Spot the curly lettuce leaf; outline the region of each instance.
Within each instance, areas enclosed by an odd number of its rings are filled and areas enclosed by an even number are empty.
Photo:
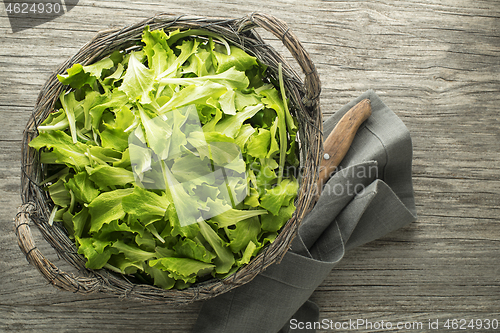
[[[98,102],[90,108],[88,112],[91,119],[91,128],[95,133],[100,132],[100,128],[102,123],[102,119],[104,111],[109,109],[112,110],[116,109],[120,109],[127,104],[129,100],[127,94],[116,89],[112,91],[104,94],[99,97],[99,102]]]
[[[257,243],[259,234],[261,231],[261,225],[258,217],[251,217],[244,220],[239,223],[235,224],[235,229],[225,228],[225,232],[229,240],[229,247],[233,253],[238,253],[246,248],[250,242]]]
[[[90,165],[96,165],[110,163],[117,163],[123,158],[123,154],[115,149],[106,147],[98,146],[87,146],[87,150],[86,155],[89,159],[91,161]]]
[[[93,200],[88,206],[90,215],[92,216],[90,231],[91,233],[99,231],[104,224],[107,224],[114,220],[124,219],[125,213],[122,204],[122,199],[133,192],[133,189],[119,189],[102,193]]]
[[[213,66],[212,61],[211,52],[201,47],[200,47],[196,53],[192,54],[188,60],[190,65],[183,67],[183,74],[192,73],[199,77],[215,74],[215,70]]]
[[[202,202],[198,201],[196,197],[190,196],[182,185],[176,179],[169,169],[162,162],[162,169],[166,186],[168,198],[172,201],[175,206],[177,220],[182,227],[196,224],[201,216],[200,210],[203,210]]]
[[[140,123],[140,119],[129,107],[124,105],[120,108],[114,109],[115,121],[111,123],[102,123],[105,129],[100,132],[101,144],[104,147],[108,147],[122,152],[128,148],[130,134]]]
[[[98,185],[101,190],[105,189],[109,187],[115,187],[117,186],[122,187],[128,184],[132,184],[135,180],[134,176],[132,172],[123,168],[115,167],[107,164],[103,164],[95,167],[86,167],[86,169],[88,176],[94,183]]]
[[[87,237],[85,238],[75,237],[76,241],[78,245],[78,254],[84,255],[87,260],[85,266],[90,269],[100,269],[104,267],[111,257],[113,253],[109,246],[113,242],[109,241],[104,245],[95,240],[97,239]]]
[[[279,211],[282,206],[288,206],[291,200],[296,197],[299,185],[297,180],[293,179],[285,179],[280,183],[271,189],[267,189],[265,194],[262,197],[260,206],[265,209],[266,209],[274,215],[278,215]]]
[[[292,216],[296,209],[296,208],[292,202],[287,206],[281,206],[278,211],[277,214],[273,215],[270,214],[266,216],[261,216],[261,224],[262,230],[271,231],[275,232],[279,231]]]
[[[191,55],[196,53],[198,49],[200,42],[194,39],[183,40],[181,45],[177,45],[176,48],[180,50],[180,54],[175,58],[165,71],[156,76],[156,80],[159,80],[163,78],[172,76],[177,75],[179,69],[191,56]]]
[[[195,239],[186,238],[186,239],[179,241],[173,248],[176,254],[181,257],[185,257],[197,260],[203,262],[207,263],[211,263],[213,259],[214,259],[216,255],[208,250],[203,244]]]
[[[268,154],[271,141],[271,131],[267,130],[268,129],[259,128],[257,134],[251,137],[248,143],[246,148],[248,154],[256,158],[265,158]]]
[[[55,163],[63,163],[73,167],[78,171],[83,170],[90,162],[87,156],[85,155],[86,151],[86,145],[80,142],[73,142],[72,138],[62,131],[56,130],[49,133],[45,132],[41,133],[30,142],[29,146],[35,149],[47,148],[52,149],[56,159]]]
[[[74,91],[68,93],[62,92],[59,99],[67,118],[69,126],[71,136],[74,143],[78,142],[78,134],[76,126],[76,122],[81,120],[81,116],[84,114],[82,105],[83,103],[76,100]]]
[[[104,70],[110,69],[114,67],[114,63],[112,59],[108,57],[101,60],[90,65],[85,66],[83,67],[83,71],[97,78],[101,78]]]
[[[232,67],[235,67],[235,69],[241,71],[245,71],[253,67],[258,65],[257,61],[255,57],[251,56],[240,48],[234,46],[230,46],[230,54],[225,54],[220,52],[214,51],[214,54],[217,61],[217,73],[221,73],[227,70]]]
[[[152,221],[155,218],[162,218],[165,214],[171,202],[167,197],[165,193],[159,195],[151,191],[149,191],[140,187],[135,187],[132,193],[122,198],[122,205],[125,212],[135,218],[145,218],[149,217]]]
[[[124,92],[128,96],[129,100],[134,101],[138,98],[143,103],[151,103],[149,92],[153,89],[153,85],[155,81],[154,72],[153,70],[147,68],[138,58],[135,52],[130,55],[126,74],[124,75],[123,82],[117,90]]]
[[[237,266],[239,267],[249,263],[251,260],[257,253],[260,248],[252,241],[249,241],[245,249],[241,258],[242,259],[237,260]]]
[[[94,182],[92,182],[87,173],[83,171],[84,172],[80,172],[73,177],[69,179],[65,186],[69,190],[72,192],[75,197],[75,199],[79,201],[87,204],[94,200],[99,194],[99,190],[95,186]]]
[[[104,267],[114,272],[123,274],[128,275],[134,274],[138,272],[143,270],[143,266],[141,261],[134,262],[126,258],[122,253],[118,253],[111,256],[111,257]]]
[[[96,80],[96,77],[85,71],[84,70],[82,65],[77,63],[72,66],[72,67],[67,69],[67,74],[63,75],[57,75],[58,79],[62,84],[66,85],[70,85],[72,88],[77,89],[81,88],[88,83],[91,87]]]
[[[170,289],[174,287],[176,282],[177,281],[173,278],[169,276],[169,272],[167,271],[162,270],[155,267],[150,267],[148,263],[143,263],[143,269],[147,274],[153,278],[153,283],[154,285],[164,289]]]
[[[169,276],[173,277],[177,279],[181,279],[187,283],[192,283],[196,282],[196,278],[197,276],[209,274],[213,269],[215,265],[188,258],[166,257],[164,258],[155,259],[149,261],[149,265],[156,268],[170,272]]]
[[[134,245],[125,243],[123,240],[118,240],[110,246],[115,249],[120,253],[124,254],[125,258],[133,262],[141,262],[146,261],[155,257],[157,255],[153,252],[145,251]]]

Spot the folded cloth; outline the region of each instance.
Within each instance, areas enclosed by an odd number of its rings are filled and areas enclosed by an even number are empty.
[[[343,258],[345,251],[377,239],[416,220],[416,212],[411,174],[412,160],[412,145],[409,132],[403,123],[381,100],[373,91],[369,90],[339,110],[324,123],[324,134],[326,138],[335,125],[348,110],[360,101],[368,97],[371,101],[372,115],[359,129],[349,150],[337,171],[326,184],[317,203],[304,219],[290,249],[279,264],[273,264],[247,284],[204,302],[194,327],[196,333],[293,332],[316,332],[310,329],[298,329],[295,323],[316,322],[319,317],[319,307],[307,299],[324,280],[336,264]]]

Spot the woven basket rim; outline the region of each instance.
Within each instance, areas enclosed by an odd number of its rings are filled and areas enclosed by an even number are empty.
[[[23,133],[22,154],[21,195],[23,204],[19,209],[15,219],[16,233],[19,245],[29,262],[34,265],[49,282],[59,289],[84,294],[100,291],[118,296],[179,305],[216,296],[248,282],[274,262],[279,262],[288,249],[305,214],[310,209],[322,148],[322,123],[319,103],[320,83],[315,66],[297,38],[283,21],[267,14],[253,13],[238,19],[179,16],[168,14],[158,14],[140,22],[117,29],[105,30],[99,32],[73,56],[64,62],[49,78],[41,90],[31,117]],[[57,74],[62,74],[75,63],[90,64],[117,50],[127,49],[139,40],[144,26],[150,26],[151,30],[162,29],[169,31],[179,28],[183,30],[193,28],[207,30],[223,36],[228,42],[244,49],[269,67],[270,75],[277,75],[278,62],[282,64],[285,87],[293,109],[299,121],[299,135],[301,139],[300,155],[303,172],[294,215],[280,231],[275,241],[267,246],[248,264],[222,280],[213,279],[195,284],[184,290],[165,290],[155,286],[131,283],[126,277],[104,270],[86,270],[83,258],[77,254],[73,243],[58,224],[48,225],[51,199],[38,186],[41,173],[36,151],[27,145],[37,134],[37,125],[46,118],[64,86],[57,80]],[[76,276],[61,271],[42,254],[35,245],[30,229],[32,223],[36,225],[46,240],[62,258],[78,270],[82,276]],[[278,37],[299,64],[305,77],[304,83],[284,58],[265,42],[253,28],[263,28]]]

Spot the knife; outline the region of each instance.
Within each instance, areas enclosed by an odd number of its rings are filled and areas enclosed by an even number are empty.
[[[371,104],[369,99],[364,99],[349,110],[340,120],[329,135],[325,140],[323,145],[324,149],[324,153],[319,170],[319,177],[316,186],[316,191],[315,200],[318,200],[325,184],[336,171],[341,162],[347,153],[358,130],[362,123],[366,121],[371,114]]]

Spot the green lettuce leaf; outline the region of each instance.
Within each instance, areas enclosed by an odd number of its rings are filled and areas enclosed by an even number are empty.
[[[258,105],[245,107],[242,111],[235,113],[237,115],[229,116],[218,122],[215,126],[215,130],[220,132],[227,136],[234,138],[238,133],[241,128],[244,121],[252,117],[260,110],[265,106],[262,104],[256,104]]]
[[[164,216],[171,202],[167,198],[166,194],[163,192],[161,196],[151,191],[149,191],[140,187],[135,187],[132,193],[122,198],[122,205],[125,212],[138,219],[149,217],[153,221],[153,217],[160,218]]]
[[[235,93],[235,106],[237,110],[240,110],[248,106],[256,105],[262,103],[260,98],[263,98],[255,93],[241,92],[243,91],[236,90]]]
[[[88,227],[89,217],[88,208],[84,206],[81,210],[74,215],[72,220],[73,224],[74,234],[75,237],[82,237],[83,234],[87,232]]]
[[[172,84],[189,86],[190,85],[202,85],[207,82],[211,82],[219,84],[224,86],[229,89],[238,89],[243,90],[248,86],[249,82],[247,77],[244,72],[236,70],[235,68],[230,68],[225,71],[218,74],[212,75],[208,75],[199,77],[191,78],[184,78],[180,77],[172,78],[162,78],[159,82],[163,84]]]
[[[62,105],[68,121],[70,132],[73,142],[73,143],[77,143],[78,141],[77,137],[78,135],[76,128],[76,122],[80,119],[83,114],[83,109],[82,102],[78,102],[75,97],[74,91],[67,93],[62,92],[60,96],[60,101]]]
[[[144,44],[143,51],[145,52],[148,59],[149,67],[160,73],[167,69],[168,58],[172,57],[174,53],[169,57],[166,52],[171,50],[167,43],[167,35],[161,30],[155,30],[151,31],[148,25],[144,30],[142,36],[142,41],[145,45]]]
[[[200,231],[200,226],[196,223],[185,225],[181,225],[177,212],[175,205],[169,205],[167,209],[167,214],[169,223],[171,228],[165,236],[169,233],[173,236],[180,236],[188,238],[193,238],[197,236]],[[162,234],[163,236],[163,231]]]
[[[243,124],[239,131],[239,132],[234,141],[240,148],[241,152],[246,152],[246,146],[247,142],[251,136],[251,135],[255,133],[257,131],[249,124]]]
[[[226,92],[227,88],[221,84],[209,81],[205,81],[200,85],[189,85],[175,93],[169,101],[163,105],[161,107],[158,111],[160,115],[175,108],[179,108],[186,105],[193,104],[201,104],[211,106],[215,106],[214,98],[218,98]]]
[[[228,273],[231,268],[235,262],[235,258],[231,251],[227,245],[208,224],[204,221],[200,221],[198,224],[200,228],[200,231],[204,238],[210,245],[217,255],[217,256],[214,260],[216,273],[221,274]]]
[[[179,241],[173,248],[178,256],[185,257],[197,260],[202,262],[209,263],[215,258],[215,254],[211,252],[202,244],[196,241],[189,238]]]
[[[48,190],[51,198],[54,203],[59,206],[64,207],[69,206],[71,200],[71,196],[69,190],[66,186],[66,182],[65,178],[60,178],[53,184],[47,187]]]
[[[262,95],[265,96],[262,101],[267,107],[272,109],[276,111],[277,115],[277,125],[279,140],[279,167],[278,182],[281,182],[283,176],[283,172],[285,163],[287,146],[287,136],[285,108],[282,100],[280,95],[276,89],[269,89],[261,92]]]
[[[89,91],[85,96],[84,100],[82,102],[82,106],[84,114],[84,128],[87,130],[92,130],[92,117],[90,113],[91,109],[101,104],[107,102],[108,98],[107,94],[102,94],[98,91]],[[99,123],[96,120],[95,124]]]
[[[106,129],[100,133],[101,142],[103,147],[108,147],[114,149],[118,151],[124,151],[128,146],[128,140],[129,134],[123,131],[123,129],[112,126],[107,124],[103,124]]]
[[[111,161],[109,162],[113,165],[111,166],[117,167],[124,168],[128,170],[130,169],[131,170],[132,168],[130,156],[130,145],[122,154],[121,158],[117,160]]]
[[[37,128],[39,132],[43,132],[55,130],[64,130],[69,127],[69,123],[65,113],[63,109],[60,109],[49,114],[48,116]]]
[[[118,240],[112,244],[112,247],[120,253],[124,254],[125,258],[133,262],[141,262],[146,261],[156,256],[154,252],[145,251],[134,245],[125,243],[123,240]]]
[[[164,271],[155,267],[150,267],[147,263],[143,263],[143,268],[146,273],[153,278],[153,284],[161,288],[166,289],[170,289],[174,287],[176,280],[173,278],[169,276],[169,272],[168,271]]]
[[[270,214],[266,216],[265,215],[261,217],[261,224],[262,230],[271,231],[279,231],[292,216],[296,209],[296,208],[292,202],[287,206],[281,206],[277,214],[273,215]]]
[[[238,266],[242,266],[249,263],[251,260],[257,253],[259,249],[256,244],[252,241],[250,241],[245,249],[241,259],[237,260],[237,264]]]
[[[276,216],[282,206],[288,206],[291,200],[296,197],[299,185],[296,179],[285,179],[280,183],[271,189],[266,190],[266,193],[262,196],[261,201],[261,207],[266,209]]]
[[[230,89],[219,98],[219,103],[224,114],[230,115],[234,115],[236,114],[235,99],[236,94],[234,90]]]
[[[212,63],[211,52],[200,47],[197,52],[191,55],[189,59],[189,65],[184,67],[183,68],[183,74],[192,73],[199,77],[208,75],[215,74],[215,70]]]
[[[106,76],[103,80],[103,84],[108,86],[112,86],[115,82],[120,80],[122,79],[125,72],[125,70],[124,66],[120,63],[118,63],[114,72],[110,75]]]
[[[30,142],[29,146],[35,149],[40,149],[43,147],[54,149],[53,153],[57,158],[55,163],[63,163],[73,167],[78,171],[83,170],[85,166],[89,164],[89,158],[85,155],[86,149],[86,145],[79,142],[74,143],[71,138],[65,132],[58,130],[54,131],[41,133]]]
[[[114,220],[106,224],[102,225],[98,233],[99,237],[104,239],[105,238],[114,239],[116,240],[123,237],[134,237],[137,235],[142,238],[146,234],[145,227],[138,222],[138,221],[133,219],[129,216],[130,217],[120,220]]]
[[[187,154],[174,160],[174,162],[170,170],[178,182],[188,182],[192,181],[201,177],[208,176],[203,180],[208,181],[214,177],[211,174],[211,165],[210,161],[206,159],[202,159],[194,154]],[[214,180],[210,181],[213,183]]]
[[[217,73],[221,73],[224,72],[233,66],[237,70],[241,71],[245,71],[253,67],[258,65],[257,61],[255,57],[251,56],[240,48],[234,46],[230,46],[230,54],[228,55],[215,51],[214,53],[217,60]]]
[[[172,76],[177,74],[178,70],[191,56],[193,54],[198,50],[199,42],[200,41],[192,39],[190,40],[183,40],[181,45],[177,45],[176,48],[180,50],[180,54],[169,66],[165,71],[155,77],[157,81],[163,78]]]
[[[99,132],[103,114],[105,110],[110,109],[119,109],[123,107],[128,101],[128,96],[123,92],[116,89],[111,92],[104,94],[100,97],[98,102],[93,106],[88,111],[91,118],[91,126],[94,132]]]
[[[196,223],[201,216],[200,209],[203,209],[202,204],[196,198],[189,195],[181,184],[175,178],[169,169],[162,162],[162,169],[167,190],[167,196],[172,203],[174,204],[178,221],[182,227]]]
[[[221,214],[217,215],[212,218],[213,221],[216,221],[219,227],[222,228],[237,224],[239,222],[250,218],[256,216],[267,214],[267,210],[260,209],[252,210],[245,210],[229,209]]]
[[[240,222],[235,225],[234,229],[225,228],[225,232],[229,240],[230,240],[229,245],[230,248],[233,253],[237,253],[241,251],[247,247],[250,242],[258,243],[258,236],[261,231],[261,226],[258,217],[251,217]]]
[[[133,192],[133,189],[119,189],[102,193],[91,202],[88,206],[91,217],[92,218],[90,231],[91,233],[100,230],[103,225],[109,223],[114,220],[122,219],[125,215],[122,204],[122,199]]]
[[[86,155],[92,163],[89,164],[95,165],[111,163],[117,163],[123,158],[122,153],[112,148],[103,147],[99,146],[87,146],[87,150]]]
[[[81,88],[87,84],[91,87],[96,80],[97,79],[88,72],[84,71],[82,64],[74,64],[72,67],[67,69],[67,75],[57,75],[58,79],[62,84],[66,85],[70,85],[72,88],[77,89]]]
[[[97,78],[101,78],[102,76],[103,70],[112,69],[110,68],[114,67],[114,63],[112,59],[108,57],[90,65],[84,66],[83,69],[85,72]]]
[[[149,252],[155,252],[156,250],[156,241],[154,237],[151,233],[147,232],[142,235],[137,234],[134,239],[135,243],[142,249]]]
[[[131,101],[135,101],[138,97],[142,103],[151,103],[151,100],[148,93],[153,89],[154,79],[154,72],[143,65],[134,52],[130,55],[126,74],[124,75],[123,82],[118,89],[126,94]]]
[[[170,139],[172,135],[173,129],[173,123],[168,119],[166,120],[162,117],[152,117],[141,107],[139,107],[139,112],[142,124],[144,128],[145,137],[148,145],[158,157],[162,160],[166,159],[168,157],[170,145]],[[138,132],[139,129],[135,131]]]
[[[91,167],[86,167],[86,169],[88,176],[94,183],[98,185],[100,189],[106,189],[107,187],[124,186],[133,183],[135,180],[134,176],[132,172],[123,168],[115,167],[104,164],[103,165],[99,165],[93,168]]]
[[[250,188],[250,193],[245,197],[244,201],[245,205],[247,205],[254,208],[259,206],[260,204],[259,199],[259,195],[258,191],[254,188]]]
[[[252,156],[256,158],[265,158],[269,152],[269,148],[271,141],[271,133],[268,129],[258,128],[258,134],[251,137],[247,145],[247,153]]]
[[[96,247],[94,238],[83,238],[75,237],[76,241],[78,245],[78,254],[84,255],[87,260],[85,266],[90,269],[99,269],[103,268],[108,261],[112,257],[113,251],[108,247],[104,247],[100,243],[100,252]],[[112,244],[110,241],[108,245]]]
[[[214,265],[187,258],[166,257],[152,260],[149,261],[149,265],[152,267],[158,268],[162,270],[169,271],[170,275],[178,279],[182,279],[184,282],[193,283],[196,281],[196,277],[200,275],[205,275],[213,270]]]
[[[86,172],[80,172],[73,177],[69,179],[65,186],[69,191],[70,189],[77,200],[84,203],[89,203],[95,199],[99,194],[99,190],[96,188],[94,183],[90,179]]]
[[[123,254],[119,253],[119,254],[112,255],[108,262],[104,267],[113,271],[117,273],[128,275],[134,274],[138,272],[143,270],[143,266],[141,261],[134,262],[126,258]]]

